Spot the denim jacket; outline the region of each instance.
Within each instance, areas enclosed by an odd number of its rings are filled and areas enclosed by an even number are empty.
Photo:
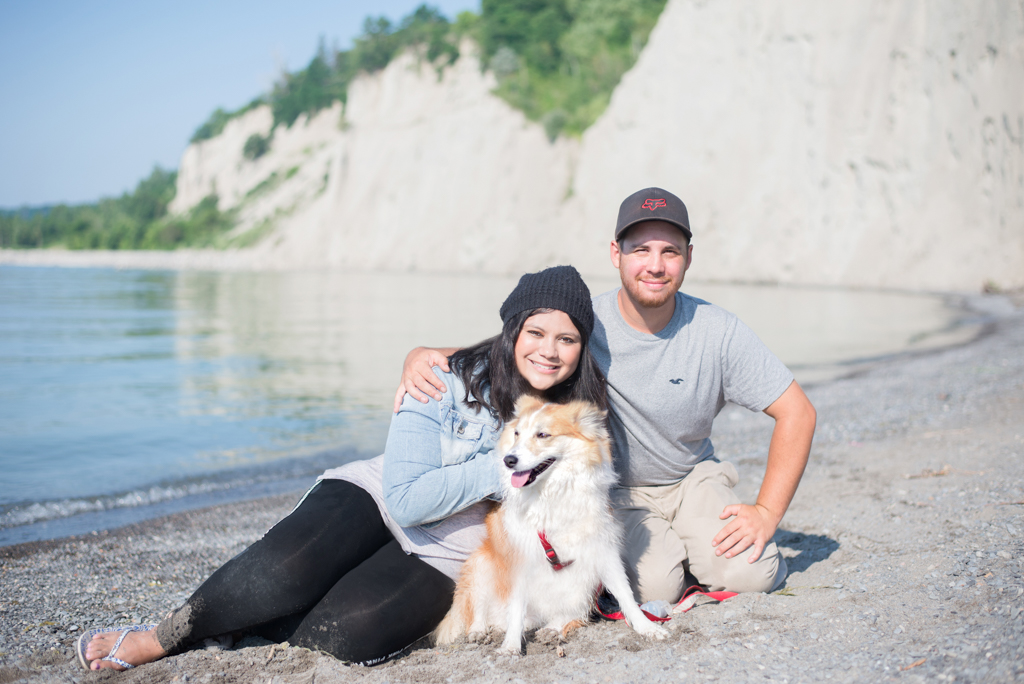
[[[457,375],[433,368],[447,388],[440,401],[431,398],[424,404],[406,395],[398,413],[392,418],[384,454],[383,479],[384,500],[391,516],[403,528],[439,521],[499,491],[499,468],[493,453],[502,425],[484,409],[478,413],[464,403],[465,387]]]

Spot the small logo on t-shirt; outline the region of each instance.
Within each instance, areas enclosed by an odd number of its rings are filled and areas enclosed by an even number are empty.
[[[684,380],[683,378],[676,378],[674,379],[670,379],[669,382],[675,385],[677,385],[685,381]]]

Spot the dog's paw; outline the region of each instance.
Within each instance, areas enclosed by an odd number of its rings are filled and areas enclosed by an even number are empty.
[[[522,656],[522,646],[521,639],[510,640],[507,637],[502,643],[498,650],[502,655],[518,656]]]
[[[634,627],[635,631],[639,634],[650,639],[661,640],[665,639],[669,634],[668,630],[661,626],[647,620],[646,622],[638,624]]]
[[[505,636],[505,632],[497,627],[493,626],[486,628],[486,631],[478,633],[478,639],[477,643],[482,644],[496,644],[502,642]]]
[[[504,632],[492,626],[482,625],[484,626],[471,626],[462,638],[461,641],[480,645],[496,643],[500,642],[504,636]]]
[[[538,630],[537,630],[533,638],[536,643],[548,645],[559,644],[562,640],[560,630],[550,627],[544,627]]]

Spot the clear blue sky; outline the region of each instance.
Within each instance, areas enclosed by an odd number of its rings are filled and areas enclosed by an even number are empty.
[[[290,3],[230,0],[160,3],[119,0],[97,1],[0,0],[0,207],[90,201],[129,190],[157,164],[174,169],[193,132],[216,107],[237,108],[268,89],[282,69],[293,70],[304,67],[314,55],[320,37],[342,49],[349,47],[367,15],[386,15],[394,22],[412,11],[423,0],[316,0]],[[436,0],[430,3],[451,19],[461,10],[479,10],[479,0]]]

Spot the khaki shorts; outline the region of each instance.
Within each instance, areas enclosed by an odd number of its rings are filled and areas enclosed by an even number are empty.
[[[766,545],[760,558],[752,564],[747,561],[753,550],[748,549],[730,559],[716,555],[711,542],[715,536],[729,521],[719,519],[722,509],[731,504],[742,503],[733,491],[739,477],[733,464],[706,460],[696,466],[683,481],[669,485],[620,488],[613,491],[612,500],[616,518],[623,524],[625,533],[623,554],[635,595],[642,602],[659,599],[677,602],[686,587],[684,577],[687,568],[698,581],[713,591],[770,592],[785,579],[787,570],[785,562],[773,541]]]

